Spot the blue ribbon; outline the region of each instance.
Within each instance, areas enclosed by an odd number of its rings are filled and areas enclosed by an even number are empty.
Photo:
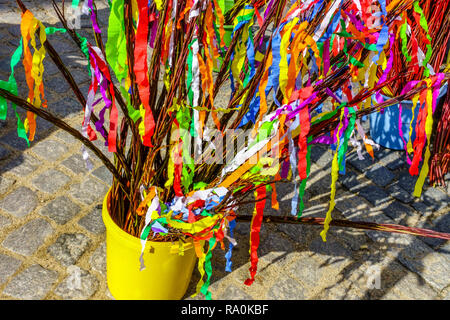
[[[225,255],[226,261],[226,265],[225,270],[226,272],[230,272],[232,271],[231,266],[232,268],[232,263],[231,259],[232,255],[232,250],[234,246],[231,242],[230,242],[228,251],[227,251]],[[236,221],[234,220],[233,220],[229,222],[229,234],[233,239],[234,233],[234,229],[236,225]]]

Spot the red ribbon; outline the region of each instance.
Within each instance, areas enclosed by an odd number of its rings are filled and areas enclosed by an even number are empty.
[[[249,268],[250,274],[250,278],[245,280],[244,284],[250,286],[254,282],[257,269],[258,258],[257,251],[260,241],[260,233],[263,216],[266,200],[266,186],[261,186],[256,189],[257,197],[257,202],[255,206],[255,212],[253,216],[251,227],[251,244],[250,253],[251,267]]]
[[[307,106],[303,107],[299,113],[300,121],[300,125],[301,129],[298,140],[299,151],[298,152],[298,162],[297,167],[298,165],[299,176],[302,180],[307,178],[307,136],[310,130],[310,118],[309,111]]]
[[[98,67],[104,76],[105,76],[109,83],[109,90],[111,95],[111,99],[112,103],[110,111],[110,128],[108,136],[108,148],[109,152],[117,152],[116,146],[118,115],[118,111],[115,102],[115,98],[113,82],[112,82],[108,66],[107,66],[105,61],[98,56],[95,50],[91,50],[93,55],[95,56]]]
[[[416,124],[416,138],[414,141],[413,146],[414,150],[414,154],[411,165],[408,172],[412,175],[418,175],[419,171],[418,167],[422,158],[422,152],[425,145],[426,139],[425,127],[427,115],[427,104],[426,102],[427,90],[423,90],[420,95],[420,106],[424,105],[420,110],[418,116]]]
[[[199,199],[188,205],[189,214],[188,217],[188,223],[192,223],[200,219],[201,216],[196,217],[193,212],[193,209],[196,208],[201,208],[204,206],[205,202],[204,200]]]
[[[148,54],[147,55],[149,17],[148,0],[138,0],[139,16],[139,20],[136,34],[135,47],[134,51],[135,59],[134,71],[141,101],[145,110],[144,125],[145,123],[145,133],[143,137],[143,144],[150,147],[152,146],[151,142],[151,138],[154,132],[155,124],[152,111],[149,105],[149,81],[147,72],[148,68],[147,58]]]

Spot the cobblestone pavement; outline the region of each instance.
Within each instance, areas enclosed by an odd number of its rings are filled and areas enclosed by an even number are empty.
[[[17,137],[14,116],[10,111],[7,121],[0,121],[0,299],[113,299],[106,286],[105,229],[101,217],[101,204],[112,178],[102,164],[93,157],[94,169],[89,172],[85,169],[80,153],[81,144],[61,130],[56,130],[44,121],[38,120],[37,138],[29,148]],[[326,243],[322,243],[319,233],[322,227],[295,225],[264,225],[261,234],[259,270],[254,284],[249,288],[242,283],[248,275],[249,261],[248,246],[249,223],[239,223],[236,230],[238,245],[233,252],[233,271],[229,274],[224,271],[225,260],[219,248],[215,250],[211,290],[213,299],[450,299],[450,243],[440,240],[369,231],[357,231],[330,227]],[[347,175],[339,177],[334,217],[423,227],[450,233],[450,217],[448,213],[449,189],[427,187],[420,200],[411,196],[416,177],[410,177],[400,152],[382,150],[377,152],[375,162],[366,153],[364,161],[359,161],[354,150],[347,158]],[[325,217],[330,193],[331,152],[317,145],[312,150],[312,171],[305,196],[306,202],[305,216]],[[45,82],[49,108],[78,129],[83,116],[68,87],[59,77],[55,66],[47,60]],[[19,14],[12,0],[0,0],[0,79],[9,77],[9,59],[19,43]],[[86,95],[89,82],[82,56],[63,36],[55,35],[49,38],[52,43],[63,55],[63,60],[70,68]],[[46,25],[56,25],[57,20],[51,9],[50,1],[23,1]],[[278,185],[281,216],[289,213],[293,184]],[[76,290],[71,290],[70,281],[75,272],[81,275],[81,286]],[[26,92],[23,73],[19,67],[16,73],[22,95]],[[193,294],[199,275],[195,269],[186,298]],[[370,285],[370,275],[375,273],[380,270],[380,287]],[[106,16],[103,4],[100,8],[100,20],[105,26]],[[252,207],[241,208],[241,214],[251,214]],[[275,214],[268,203],[266,213]],[[105,150],[104,146],[97,142],[97,146]]]

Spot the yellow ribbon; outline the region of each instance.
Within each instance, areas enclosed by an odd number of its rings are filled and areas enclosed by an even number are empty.
[[[329,228],[329,225],[332,219],[331,214],[334,208],[335,204],[336,184],[338,177],[339,166],[338,161],[338,148],[337,148],[333,158],[331,171],[332,177],[331,187],[330,204],[329,208],[326,214],[326,217],[324,223],[324,228],[320,234],[324,242],[326,242],[326,235]],[[344,113],[344,107],[341,111],[340,119],[340,123],[337,132],[339,133],[343,125],[343,121],[342,121]],[[336,146],[340,146],[340,138],[338,134]]]
[[[44,69],[43,63],[46,53],[44,45],[46,38],[45,28],[41,22],[35,18],[30,11],[26,11],[22,16],[21,27],[21,32],[23,40],[24,54],[23,64],[25,69],[26,81],[29,88],[29,93],[27,101],[38,108],[42,107],[47,107],[44,95],[43,75]],[[36,115],[28,110],[27,114],[27,118],[25,121],[25,129],[29,134],[29,140],[33,142],[36,128]],[[35,33],[39,27],[39,39],[41,47],[38,50],[37,46]],[[32,56],[28,45],[29,41],[34,50],[34,54]],[[41,96],[44,101],[41,101]]]
[[[430,145],[429,140],[430,142],[431,137],[433,122],[433,118],[432,101],[433,99],[432,94],[431,79],[424,80],[427,82],[428,88],[426,100],[427,108],[427,116],[425,124],[426,142],[427,146],[426,148],[425,155],[422,167],[417,181],[415,186],[413,195],[416,197],[420,197],[421,195],[424,183],[429,171],[429,166],[428,164],[430,156]]]
[[[412,116],[409,127],[409,136],[407,146],[407,150],[408,154],[411,154],[414,150],[412,146],[412,141],[411,137],[412,133],[412,125],[415,115],[415,108],[416,108],[419,97],[419,95],[417,95],[413,97],[412,102]]]

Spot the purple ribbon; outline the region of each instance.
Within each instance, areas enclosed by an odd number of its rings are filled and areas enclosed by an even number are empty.
[[[108,140],[107,137],[105,130],[103,130],[104,121],[104,115],[106,111],[111,105],[112,104],[111,100],[107,97],[106,93],[107,83],[106,78],[102,76],[101,72],[96,62],[95,56],[93,54],[89,54],[91,55],[91,61],[93,62],[94,72],[96,78],[100,85],[99,85],[102,98],[105,102],[105,107],[100,111],[99,115],[99,119],[95,124],[96,129],[105,139],[106,143],[106,145]],[[98,101],[97,100],[96,104],[100,102]]]
[[[87,1],[86,3],[88,7],[90,10],[91,15],[91,19],[93,26],[95,32],[100,34],[101,33],[102,33],[97,23],[97,18],[95,12],[93,8],[93,0],[85,0]]]
[[[393,57],[394,55],[392,51],[392,46],[394,42],[395,38],[395,36],[392,32],[390,35],[390,50],[389,57],[386,68],[383,74],[379,80],[377,84],[377,86],[385,82],[388,74],[392,68],[393,62]],[[381,89],[376,92],[375,98],[377,102],[378,103],[382,103],[383,100],[380,93]]]
[[[317,92],[313,92],[313,94],[305,100],[292,112],[288,115],[287,120],[289,120],[295,117],[301,110],[303,108],[309,104],[310,102],[316,98],[318,93]]]
[[[273,1],[275,0],[271,0],[267,6],[265,11],[264,14],[264,20],[265,20],[273,5]]]
[[[330,96],[340,104],[341,102],[341,100],[327,87],[325,90],[328,95]]]

